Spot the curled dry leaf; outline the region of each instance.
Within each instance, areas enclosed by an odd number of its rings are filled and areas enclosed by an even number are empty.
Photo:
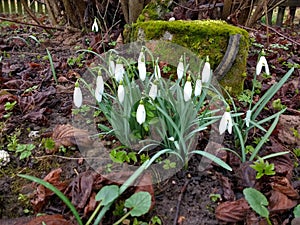
[[[4,90],[0,90],[0,119],[2,118],[5,113],[5,104],[8,102],[13,102],[17,100],[17,97],[14,95]]]
[[[269,200],[269,208],[270,212],[283,212],[291,209],[297,205],[297,200],[294,200],[290,199],[284,194],[279,191],[273,190],[271,190],[270,195],[271,193]]]
[[[299,199],[299,195],[298,193],[293,187],[290,181],[286,177],[282,177],[276,176],[272,178],[272,181],[271,185],[273,190],[278,191],[284,194],[290,198],[293,199]]]
[[[61,215],[55,214],[57,215],[47,215],[39,216],[33,219],[29,222],[23,225],[38,225],[42,224],[53,225],[74,225],[73,223],[63,218],[63,216]]]
[[[42,185],[38,185],[36,190],[35,197],[31,202],[33,205],[35,210],[38,211],[44,206],[46,198],[53,195],[54,193]],[[61,167],[50,172],[44,179],[44,181],[46,181],[53,185],[54,186],[59,190],[62,191],[66,188],[67,184],[65,182],[61,181],[60,180],[60,175],[62,171]]]
[[[233,223],[237,222],[242,221],[244,220],[250,208],[247,202],[244,198],[240,198],[242,199],[235,201],[221,203],[221,204],[217,206],[215,214],[217,219],[221,221],[227,222],[231,222]]]
[[[220,173],[216,173],[217,176],[222,185],[223,192],[223,196],[225,200],[230,201],[236,200],[235,199],[235,195],[233,190],[232,189],[232,183],[229,179],[229,178],[224,176]]]
[[[60,146],[74,146],[79,145],[77,146],[87,147],[92,145],[93,141],[90,139],[89,134],[87,130],[79,129],[74,127],[69,124],[65,124],[67,125],[58,125],[54,128],[52,136],[52,138],[55,142],[55,146],[57,150]]]

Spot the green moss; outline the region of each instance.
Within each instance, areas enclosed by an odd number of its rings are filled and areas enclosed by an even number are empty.
[[[232,67],[226,75],[221,81],[221,85],[228,88],[232,94],[239,94],[243,89],[243,82],[245,78],[246,66],[246,62],[249,46],[248,37],[248,33],[243,29],[230,25],[223,21],[210,20],[204,21],[183,21],[180,20],[176,21],[152,21],[140,22],[132,25],[131,30],[124,33],[125,40],[129,42],[140,40],[142,35],[142,41],[153,40],[166,40],[165,36],[171,36],[171,42],[189,49],[198,56],[203,59],[208,55],[209,56],[212,69],[216,69],[225,54],[230,36],[237,34],[241,34],[239,50],[235,61]],[[167,31],[169,35],[165,35]]]

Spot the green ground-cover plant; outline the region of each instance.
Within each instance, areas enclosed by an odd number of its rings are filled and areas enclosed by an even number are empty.
[[[267,208],[267,207],[269,204],[269,203],[266,197],[259,191],[253,188],[245,188],[243,191],[245,198],[249,204],[252,209],[258,214],[266,219],[268,224],[270,225],[272,224],[269,218],[269,212]]]

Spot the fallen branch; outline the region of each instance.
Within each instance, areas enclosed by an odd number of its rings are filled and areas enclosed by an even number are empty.
[[[190,181],[190,179],[187,179],[185,183],[182,188],[181,187],[180,193],[178,197],[178,199],[176,207],[176,212],[175,217],[173,223],[173,225],[177,225],[178,221],[179,213],[180,206],[184,192],[185,192]]]
[[[12,22],[16,23],[21,24],[32,26],[40,27],[44,29],[54,29],[62,31],[66,30],[64,29],[66,28],[58,27],[48,26],[40,24],[36,24],[25,22],[20,21],[7,18],[1,17],[0,16],[0,20],[5,21]]]

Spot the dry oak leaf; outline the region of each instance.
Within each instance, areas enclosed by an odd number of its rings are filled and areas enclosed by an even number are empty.
[[[219,204],[216,209],[215,215],[218,220],[226,222],[230,222],[234,223],[239,221],[243,221],[245,218],[250,208],[247,202],[244,198],[241,198],[241,199],[234,201],[229,201]]]
[[[90,136],[87,130],[80,129],[74,127],[69,124],[65,124],[67,125],[58,125],[54,128],[52,136],[52,138],[55,142],[55,146],[57,150],[60,146],[64,146],[66,147],[79,145],[77,146],[87,147],[91,146],[93,143],[89,136]]]

